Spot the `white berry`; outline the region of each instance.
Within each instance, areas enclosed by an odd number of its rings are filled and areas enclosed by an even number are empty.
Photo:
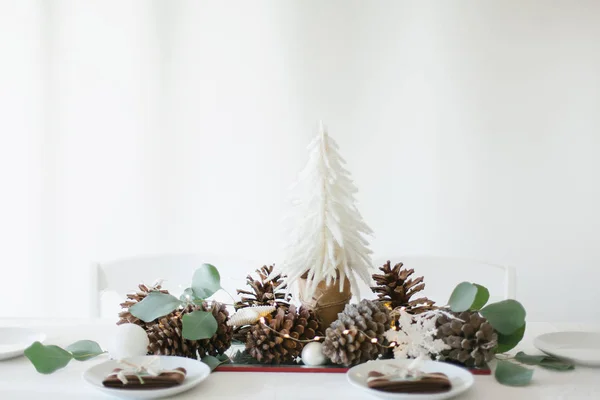
[[[148,351],[149,339],[145,330],[137,324],[123,324],[118,326],[114,332],[114,335],[112,345],[109,349],[109,353],[112,358],[117,360],[126,358],[146,355]]]
[[[327,362],[327,358],[323,355],[322,350],[322,343],[316,342],[310,342],[304,346],[301,355],[302,362],[306,365],[311,366],[316,366],[325,364]]]

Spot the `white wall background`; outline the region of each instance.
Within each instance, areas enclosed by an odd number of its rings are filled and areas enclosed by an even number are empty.
[[[0,316],[69,316],[86,311],[88,263],[152,252],[223,252],[265,264],[281,259],[280,219],[287,208],[286,191],[306,157],[305,148],[320,118],[327,122],[359,187],[360,210],[376,234],[372,246],[377,256],[423,253],[473,257],[517,266],[520,298],[533,320],[600,321],[600,291],[600,233],[600,111],[600,2],[594,0],[424,1],[150,1],[0,0],[0,175],[3,192],[0,201],[0,251],[4,285],[0,297]],[[222,272],[227,276],[242,278],[258,264]]]

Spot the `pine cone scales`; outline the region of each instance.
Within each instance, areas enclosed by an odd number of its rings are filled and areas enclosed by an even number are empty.
[[[436,308],[434,302],[425,297],[419,298],[412,300],[413,296],[424,289],[425,285],[423,276],[415,279],[408,279],[414,273],[414,269],[403,269],[403,263],[398,263],[392,269],[390,261],[388,261],[379,269],[384,273],[371,275],[377,286],[371,287],[372,291],[377,294],[379,301],[385,303],[389,304],[392,309],[399,307],[405,307],[407,311],[416,314]]]
[[[377,358],[381,352],[378,345],[371,342],[371,338],[377,338],[379,343],[384,343],[384,334],[390,324],[390,312],[383,304],[368,300],[363,300],[358,304],[347,304],[344,310],[326,331],[323,346],[323,354],[330,358],[333,363],[340,364],[347,366],[359,364]]]
[[[198,342],[184,339],[182,335],[182,322],[181,318],[184,312],[175,312],[149,324],[147,331],[149,339],[148,354],[161,355],[178,356],[197,359]]]
[[[209,339],[198,340],[199,352],[200,357],[207,355],[215,356],[224,354],[224,353],[231,345],[233,334],[233,328],[226,323],[229,317],[229,314],[224,304],[217,302],[213,302],[210,306],[206,303],[203,303],[202,308],[203,311],[211,311],[217,323],[217,332]]]
[[[465,312],[454,314],[459,320],[450,318],[443,315],[439,317],[436,324],[438,328],[437,336],[452,348],[441,353],[441,360],[455,361],[470,367],[481,367],[493,359],[494,353],[494,349],[497,345],[497,341],[498,337],[490,323],[477,312],[464,311]]]
[[[260,363],[271,364],[292,363],[300,354],[304,344],[291,339],[307,340],[311,339],[320,334],[320,326],[313,312],[302,307],[297,312],[295,306],[291,305],[287,311],[284,307],[279,307],[273,316],[267,317],[265,323],[268,327],[259,322],[251,326],[246,338],[246,348],[248,353]],[[285,338],[284,335],[289,335],[290,338]]]
[[[236,290],[238,294],[243,295],[240,301],[236,302],[234,306],[236,310],[244,307],[270,305],[271,306],[281,306],[288,307],[291,299],[291,294],[286,294],[286,286],[282,281],[282,276],[277,274],[272,280],[267,279],[274,269],[274,265],[269,266],[265,266],[255,271],[259,279],[255,279],[249,274],[246,279],[246,283],[253,291],[249,291],[240,289]]]
[[[124,309],[119,313],[119,320],[116,325],[119,325],[127,323],[131,323],[139,325],[145,328],[146,323],[133,316],[129,311],[129,308],[135,304],[142,301],[150,292],[155,291],[159,291],[162,293],[168,294],[168,290],[161,289],[161,286],[159,285],[149,288],[143,284],[138,285],[139,291],[133,293],[127,294],[127,300],[119,305]]]
[[[226,324],[229,315],[225,305],[214,301],[210,305],[206,302],[201,305],[189,305],[184,309],[175,311],[170,314],[159,319],[146,324],[145,328],[148,334],[149,340],[148,353],[156,355],[166,355],[186,357],[195,359],[207,355],[216,356],[222,354],[230,347],[233,333],[233,329]],[[199,340],[189,340],[184,338],[182,332],[183,327],[182,318],[185,314],[198,310],[207,311],[211,311],[217,322],[217,331],[211,338]]]

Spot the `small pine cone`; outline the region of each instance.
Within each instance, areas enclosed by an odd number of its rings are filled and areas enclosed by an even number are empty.
[[[213,302],[209,306],[206,302],[202,304],[201,310],[206,311],[211,311],[217,323],[217,332],[210,338],[197,341],[198,348],[200,357],[207,355],[215,356],[224,354],[225,352],[231,345],[233,334],[233,328],[227,325],[229,314],[224,304],[217,302]]]
[[[168,290],[161,289],[161,286],[159,285],[150,288],[143,284],[138,285],[139,290],[133,293],[127,294],[127,300],[120,304],[122,310],[119,314],[119,320],[116,325],[119,325],[127,323],[131,323],[136,324],[145,328],[147,324],[139,319],[133,316],[129,311],[130,307],[137,303],[142,301],[150,292],[155,291],[159,291],[162,293],[168,294]]]
[[[201,308],[189,306],[184,310],[177,310],[166,316],[147,324],[146,328],[149,340],[148,353],[155,355],[164,355],[177,356],[197,359],[198,346],[198,342],[184,339],[182,333],[182,317],[185,313],[194,311]]]
[[[408,313],[416,314],[435,309],[434,302],[425,297],[413,299],[414,296],[425,288],[424,278],[420,277],[413,279],[409,277],[414,273],[414,269],[409,269],[403,268],[403,263],[398,263],[393,268],[388,260],[383,266],[379,268],[382,274],[373,274],[372,277],[377,286],[371,287],[372,291],[378,295],[378,301],[388,305],[392,309],[400,307],[404,307]]]
[[[302,305],[299,309],[297,314],[296,325],[303,327],[303,331],[300,337],[301,340],[311,340],[318,336],[323,336],[323,329],[321,324],[313,310],[303,306]]]
[[[288,309],[280,306],[272,315],[265,318],[265,323],[268,327],[259,322],[251,326],[246,338],[246,352],[260,363],[271,364],[292,363],[300,354],[304,344],[296,341],[292,339],[304,340],[311,339],[320,334],[320,326],[313,312],[302,307],[297,312],[295,306],[290,305]],[[285,338],[286,333],[291,338]]]
[[[289,303],[291,299],[291,294],[285,292],[287,287],[283,282],[281,274],[270,279],[268,278],[274,269],[274,265],[269,266],[265,266],[255,271],[258,278],[256,279],[251,275],[247,276],[246,281],[247,285],[253,290],[251,291],[237,289],[237,293],[242,296],[240,301],[236,302],[234,306],[236,310],[246,307],[257,306],[264,306],[289,307]]]
[[[497,345],[498,336],[489,322],[477,312],[466,311],[454,314],[457,319],[452,319],[446,316],[442,315],[438,318],[436,324],[438,328],[437,338],[442,339],[451,349],[441,352],[441,360],[454,361],[469,367],[483,367],[488,362],[492,360],[494,355],[494,350]]]
[[[326,331],[323,346],[323,354],[330,358],[333,363],[349,366],[358,364],[375,359],[383,352],[380,346],[370,341],[375,337],[380,344],[385,341],[384,332],[390,328],[390,311],[381,303],[365,299],[357,304],[347,304],[344,310]]]

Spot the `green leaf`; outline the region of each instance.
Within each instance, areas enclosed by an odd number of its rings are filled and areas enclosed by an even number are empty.
[[[490,294],[488,289],[481,285],[477,284],[473,284],[477,289],[477,293],[475,298],[473,302],[470,307],[470,310],[480,310],[488,301],[490,297]]]
[[[450,307],[453,312],[460,312],[468,310],[474,302],[476,298],[478,291],[476,286],[468,282],[462,282],[456,286],[452,293],[448,302]]]
[[[513,333],[509,335],[504,335],[498,332],[498,345],[495,351],[497,353],[503,353],[507,352],[511,350],[518,345],[522,339],[524,335],[526,328],[526,323],[523,326]]]
[[[208,365],[212,371],[220,365],[229,361],[229,358],[225,355],[221,355],[217,357],[216,357],[208,355],[201,359],[201,361]]]
[[[574,370],[574,365],[563,361],[557,358],[551,356],[545,355],[528,355],[523,352],[519,352],[515,357],[516,360],[524,364],[531,365],[538,365],[544,368],[554,370],[561,371]]]
[[[541,361],[539,365],[544,368],[557,371],[566,371],[575,369],[574,365],[552,357],[547,357]]]
[[[145,322],[150,322],[157,318],[167,315],[180,306],[183,303],[173,295],[162,293],[158,291],[152,291],[142,301],[131,306],[129,310],[131,314]]]
[[[183,328],[182,330],[182,334],[185,339],[192,340],[198,340],[210,338],[215,334],[218,326],[216,320],[211,312],[197,310],[191,313],[184,315],[182,319]]]
[[[499,383],[510,386],[525,386],[529,384],[533,375],[533,370],[524,367],[508,361],[502,360],[498,360],[495,372],[495,377]]]
[[[186,288],[183,293],[179,296],[180,301],[184,302],[193,301],[195,298],[195,296],[192,288],[190,287],[188,288]]]
[[[85,361],[104,353],[104,352],[101,348],[97,342],[89,340],[83,340],[73,343],[65,349],[70,352],[75,360],[81,361]]]
[[[25,356],[28,358],[38,372],[44,374],[49,374],[66,366],[72,358],[71,353],[55,345],[44,345],[38,341],[36,341],[24,351]]]
[[[544,355],[528,355],[525,353],[521,351],[516,354],[515,359],[521,363],[529,365],[538,365],[547,357]]]
[[[194,273],[192,281],[192,288],[196,297],[203,299],[208,298],[221,288],[220,281],[220,275],[216,267],[210,264],[202,264]]]
[[[522,305],[516,300],[509,299],[487,305],[480,312],[483,317],[487,319],[495,330],[504,335],[511,335],[524,326],[526,313]]]

